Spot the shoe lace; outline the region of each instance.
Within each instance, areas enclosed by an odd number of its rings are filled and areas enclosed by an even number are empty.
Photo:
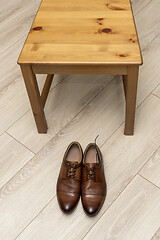
[[[67,172],[66,176],[69,178],[75,178],[77,166],[74,164],[73,164],[66,160],[68,166],[67,171]]]
[[[86,167],[86,170],[87,180],[95,180],[96,178],[95,167],[90,167],[92,168]]]
[[[94,180],[95,182],[96,178],[96,174],[95,169],[97,168],[93,167],[89,168],[90,167],[86,167],[86,170],[87,180]],[[97,147],[96,141],[99,136],[99,135],[95,138],[95,142],[96,154],[96,162],[100,163],[98,162],[100,162],[99,155]]]
[[[96,156],[96,162],[100,163],[98,162],[100,162],[99,155],[97,147],[96,141],[99,136],[98,134],[96,138],[95,137],[95,142]]]

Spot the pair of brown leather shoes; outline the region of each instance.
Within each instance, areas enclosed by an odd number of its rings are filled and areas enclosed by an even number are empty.
[[[57,196],[60,207],[63,212],[68,213],[74,209],[78,202],[81,194],[82,204],[85,211],[88,215],[95,215],[101,208],[105,199],[106,193],[106,184],[102,157],[99,147],[94,143],[90,143],[86,148],[83,156],[81,145],[77,142],[72,142],[68,147],[64,155],[63,161],[61,167],[60,172],[57,183]]]

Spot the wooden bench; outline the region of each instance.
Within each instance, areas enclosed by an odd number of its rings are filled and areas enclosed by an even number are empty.
[[[26,87],[39,134],[40,133],[47,133],[47,125],[44,111],[44,107],[53,78],[54,74],[104,74],[123,75],[124,90],[126,102],[125,131],[123,132],[127,135],[133,135],[134,131],[134,125],[136,102],[137,87],[139,66],[142,64],[142,59],[131,6],[130,0],[117,0],[115,1],[109,0],[42,0],[41,4],[36,16],[17,63],[20,64]],[[36,74],[47,74],[47,77],[41,94],[40,94],[36,78]]]

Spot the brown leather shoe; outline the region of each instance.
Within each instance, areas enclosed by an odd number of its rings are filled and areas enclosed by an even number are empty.
[[[82,170],[82,175],[81,194],[82,204],[85,211],[88,215],[94,215],[98,213],[98,212],[101,208],[105,199],[106,193],[106,184],[103,165],[102,156],[100,150],[96,144],[94,143],[90,143],[86,148],[83,159]]]
[[[64,155],[63,161],[61,167],[60,172],[57,183],[57,196],[60,207],[63,212],[68,213],[72,211],[77,204],[80,197],[81,176],[81,172],[82,160],[83,156],[82,149],[79,143],[77,142],[72,142],[68,147]]]

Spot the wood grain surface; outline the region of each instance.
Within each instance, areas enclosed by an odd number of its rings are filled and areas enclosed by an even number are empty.
[[[93,0],[83,1],[65,0],[59,1],[43,0],[40,7],[30,31],[22,52],[18,61],[19,64],[28,63],[59,64],[86,64],[115,65],[142,64],[142,60],[136,31],[132,11],[131,9],[130,0],[119,0],[115,1]]]

